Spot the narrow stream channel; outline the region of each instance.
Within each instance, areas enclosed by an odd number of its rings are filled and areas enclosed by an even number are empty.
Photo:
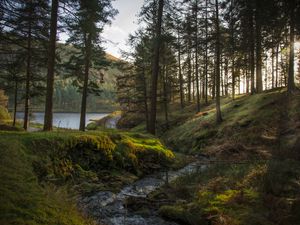
[[[160,173],[154,174],[143,178],[130,185],[126,186],[117,194],[109,191],[101,191],[91,196],[82,198],[79,202],[79,205],[85,214],[95,219],[98,224],[105,225],[176,225],[176,223],[166,221],[159,217],[156,212],[154,212],[147,216],[142,216],[135,212],[129,211],[126,207],[126,200],[130,197],[143,198],[147,197],[147,195],[161,187],[165,184],[166,177],[165,173]],[[192,173],[203,171],[206,167],[206,165],[201,164],[199,160],[195,162],[191,163],[179,170],[175,171],[170,171],[168,174],[168,180],[171,182],[182,176]]]

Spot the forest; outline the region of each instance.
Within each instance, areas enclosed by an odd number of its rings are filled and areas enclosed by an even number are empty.
[[[87,0],[0,0],[0,225],[211,225],[300,225],[300,0]],[[113,41],[121,39],[124,45]],[[117,45],[119,53],[114,52]]]

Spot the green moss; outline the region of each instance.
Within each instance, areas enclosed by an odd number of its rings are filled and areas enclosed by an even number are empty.
[[[67,192],[62,189],[58,189],[54,187],[48,186],[44,188],[40,186],[31,166],[32,159],[32,155],[27,154],[27,149],[16,139],[7,139],[5,143],[1,137],[0,148],[0,152],[1,156],[0,161],[0,203],[0,224],[8,224],[28,225],[45,224],[76,225],[91,224],[91,222],[81,216]]]
[[[116,191],[123,186],[132,182],[137,178],[132,172],[139,175],[143,175],[169,163],[174,157],[171,151],[162,145],[160,141],[150,136],[133,133],[112,131],[102,132],[78,132],[74,131],[64,132],[36,132],[32,133],[22,132],[10,132],[0,131],[0,215],[0,224],[59,224],[63,225],[68,224],[73,225],[90,224],[90,221],[80,215],[76,208],[74,199],[79,194],[84,194],[101,190],[109,190]]]

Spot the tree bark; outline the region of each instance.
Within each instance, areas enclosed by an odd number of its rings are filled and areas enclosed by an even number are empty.
[[[200,98],[199,81],[199,67],[198,50],[199,52],[198,45],[198,0],[196,0],[195,15],[195,24],[196,28],[195,33],[195,69],[196,87],[196,94],[197,108],[197,112],[200,112]]]
[[[189,48],[188,50],[188,60],[187,58],[188,62],[188,101],[190,104],[191,100],[191,96],[192,92],[191,94],[192,78],[192,70],[191,59],[191,55],[190,50]],[[189,47],[190,48],[190,44]]]
[[[253,9],[250,5],[250,3],[248,3],[249,11],[249,29],[250,29],[249,33],[250,38],[249,39],[250,50],[249,59],[250,68],[251,86],[251,94],[254,94],[255,92],[255,64],[254,59],[255,61],[255,57],[254,50],[255,52],[254,37],[254,26],[253,19],[254,21],[253,14]]]
[[[205,3],[205,8],[206,6],[205,13],[205,63],[204,61],[205,65],[205,103],[207,106],[208,102],[208,0],[206,0]]]
[[[263,91],[262,72],[262,55],[261,57],[262,52],[261,39],[262,41],[261,32],[261,24],[260,5],[260,0],[256,0],[256,9],[255,13],[256,31],[256,89],[257,93],[259,93]]]
[[[27,38],[27,61],[26,76],[25,95],[25,103],[24,118],[24,122],[23,127],[26,132],[29,126],[29,114],[30,94],[30,86],[31,74],[31,70],[32,46],[32,23],[31,19],[32,15],[32,0],[30,0],[28,4],[30,4],[29,14],[28,16],[29,20]]]
[[[151,105],[150,112],[149,125],[148,132],[152,134],[156,134],[156,118],[157,98],[157,86],[159,71],[159,62],[160,54],[161,36],[162,18],[163,14],[164,0],[159,0],[158,13],[156,28],[156,37],[154,51],[154,58],[152,74],[152,85],[151,90],[152,88],[151,95]]]
[[[275,73],[275,86],[277,89],[278,85],[278,73],[279,67],[278,69],[279,65],[279,43],[276,48],[276,63],[275,68],[276,66]]]
[[[145,113],[146,127],[148,130],[149,124],[149,119],[148,104],[147,88],[146,77],[145,68],[143,65],[143,69],[142,80],[144,88],[143,89],[143,95],[144,101]]]
[[[179,34],[180,32],[178,29],[178,70],[179,76],[180,92],[180,101],[181,109],[185,108],[184,107],[184,99],[183,82],[183,77],[181,69],[181,53],[180,42],[180,38]]]
[[[15,83],[14,98],[14,105],[13,120],[13,126],[17,125],[16,124],[16,117],[17,107],[18,91],[18,82],[16,79]]]
[[[165,65],[163,73],[163,100],[164,104],[165,118],[166,128],[170,127],[169,126],[168,111],[168,102],[167,85],[168,73],[168,69]]]
[[[294,77],[294,59],[295,55],[294,51],[295,27],[295,6],[296,8],[295,0],[290,0],[290,41],[289,58],[289,62],[288,81],[288,93],[291,94],[295,88]]]
[[[232,98],[234,101],[235,97],[235,48],[234,33],[234,29],[233,12],[233,1],[231,0],[231,6],[230,4],[231,10],[231,19],[230,24],[231,42],[231,53],[232,65],[231,69],[232,73]]]
[[[216,14],[216,121],[217,123],[221,123],[222,122],[222,118],[220,104],[220,37],[219,18],[219,11],[218,0],[215,0]]]
[[[271,69],[272,77],[272,89],[274,88],[275,78],[274,74],[275,76],[274,66],[274,58],[275,54],[274,47],[272,47],[272,54],[271,52],[272,56],[271,61],[271,65],[272,69],[271,67],[272,71]]]
[[[48,59],[48,63],[47,82],[47,86],[46,101],[45,106],[44,127],[44,131],[50,131],[52,130],[53,122],[53,103],[54,81],[54,74],[55,62],[56,40],[57,31],[58,9],[58,0],[52,0],[51,16],[50,35],[48,51],[49,52]]]
[[[225,75],[224,73],[225,79],[224,77],[225,81],[225,96],[228,96],[228,60],[229,59],[225,58],[225,62],[224,71]]]
[[[84,79],[84,83],[82,93],[81,111],[80,120],[80,125],[79,130],[81,131],[85,131],[85,126],[86,126],[85,122],[86,118],[86,110],[87,100],[88,88],[89,72],[90,66],[91,48],[92,41],[91,38],[91,34],[87,34],[87,37],[85,43],[85,66]]]

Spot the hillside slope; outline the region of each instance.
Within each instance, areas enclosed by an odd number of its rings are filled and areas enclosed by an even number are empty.
[[[215,111],[211,106],[205,107],[203,112],[184,120],[177,126],[164,133],[162,137],[166,143],[173,147],[178,151],[199,155],[206,154],[210,159],[206,169],[201,172],[191,174],[180,179],[156,193],[151,197],[162,200],[175,202],[171,205],[166,204],[160,207],[160,214],[166,218],[185,225],[207,224],[222,225],[276,225],[295,225],[300,224],[300,102],[300,96],[296,95],[288,99],[286,93],[283,89],[279,89],[251,96],[241,96],[234,101],[224,101],[222,108],[224,122],[219,125],[215,125]]]

